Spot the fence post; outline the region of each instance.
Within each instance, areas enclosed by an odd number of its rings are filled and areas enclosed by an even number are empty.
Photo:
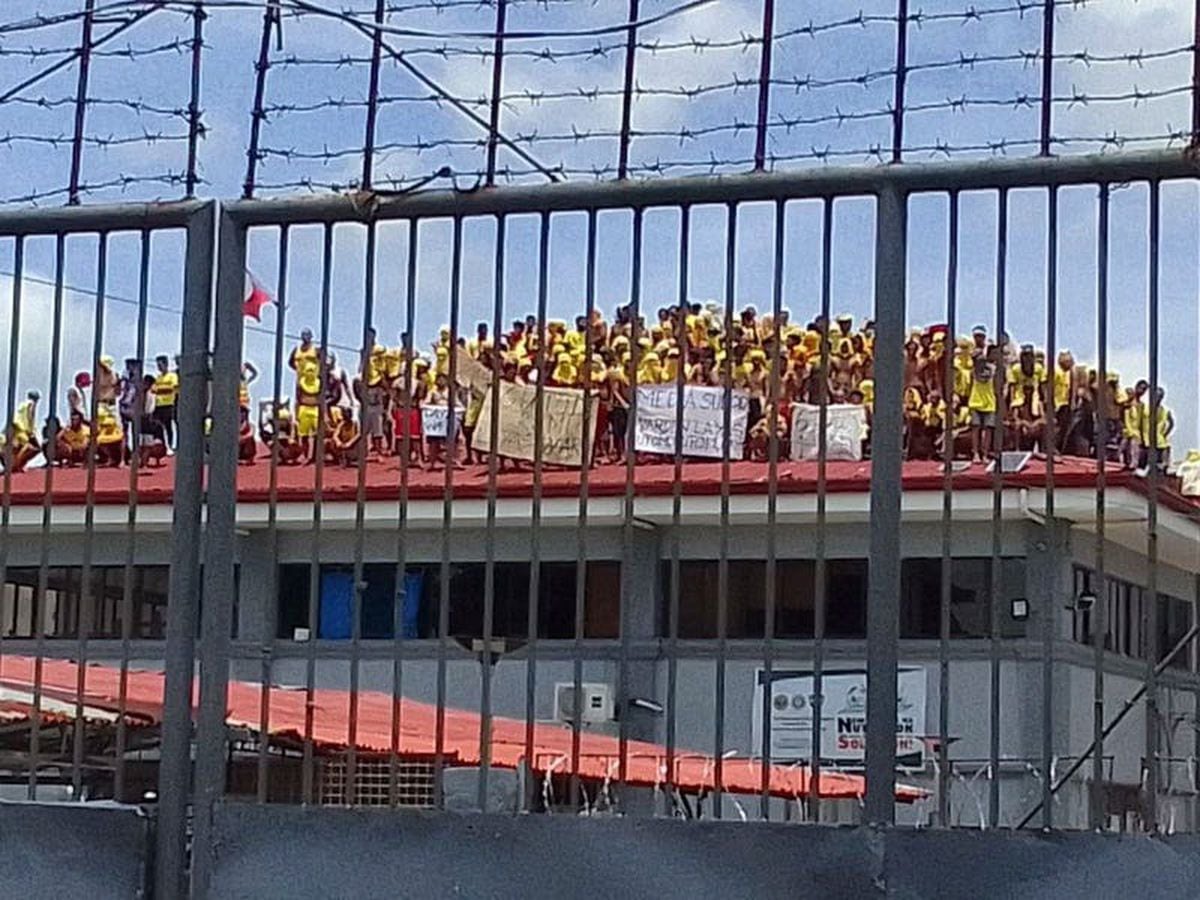
[[[208,327],[212,289],[215,204],[211,202],[192,215],[187,228],[186,269],[178,409],[178,447],[175,472],[168,616],[166,626],[164,705],[158,795],[156,897],[182,896],[185,892],[187,812],[191,791],[191,702],[200,565],[201,510],[203,501],[204,427],[208,372]]]
[[[200,693],[196,732],[194,838],[192,858],[193,897],[206,897],[211,866],[212,811],[225,789],[227,688],[233,599],[236,588],[234,561],[236,546],[235,525],[239,403],[243,331],[242,310],[245,282],[246,230],[222,212],[218,230],[216,310],[211,399],[212,427],[208,449],[207,515],[201,620]]]
[[[894,822],[900,571],[900,520],[902,465],[902,405],[904,362],[907,196],[894,184],[886,184],[877,195],[875,269],[875,406],[871,453],[869,581],[867,620],[867,665],[866,786],[865,817],[868,824],[890,824]]]

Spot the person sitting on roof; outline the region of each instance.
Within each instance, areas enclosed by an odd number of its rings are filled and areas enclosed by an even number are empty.
[[[361,435],[352,414],[341,408],[336,406],[329,409],[329,431],[326,441],[326,449],[328,460],[332,463],[349,469],[358,463],[361,446]]]
[[[22,472],[42,449],[35,430],[37,404],[40,400],[40,393],[35,390],[28,393],[25,401],[19,404],[0,445],[4,452],[3,457],[4,464],[10,465],[13,473]]]
[[[99,405],[97,413],[95,442],[98,465],[119,467],[124,459],[124,432],[114,411],[107,405]]]
[[[65,466],[80,466],[86,463],[91,441],[91,429],[85,421],[82,412],[74,408],[70,413],[68,426],[57,432],[55,455],[56,461]]]
[[[249,409],[245,407],[240,407],[239,415],[238,458],[239,462],[253,465],[257,454],[257,443],[249,414]]]

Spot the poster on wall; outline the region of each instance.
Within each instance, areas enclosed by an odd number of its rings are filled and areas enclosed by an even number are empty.
[[[832,765],[847,767],[862,766],[865,757],[867,692],[865,669],[825,669],[822,678],[823,703],[820,726],[821,760]],[[770,677],[770,757],[773,762],[808,761],[812,754],[814,678],[811,670],[774,669]],[[906,768],[920,768],[925,762],[926,671],[919,667],[900,667],[898,674],[897,730],[897,765]],[[755,678],[754,700],[752,706],[752,753],[763,755],[763,693],[767,673],[758,668]]]

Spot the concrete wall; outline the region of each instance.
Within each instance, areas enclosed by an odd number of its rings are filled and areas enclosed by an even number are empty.
[[[508,817],[264,807],[229,804],[216,813],[213,895],[223,898],[291,897],[302,884],[306,896],[373,898],[520,897],[530,900],[603,897],[776,898],[1025,898],[1029,900],[1122,900],[1134,896],[1149,900],[1193,896],[1200,873],[1200,845],[1194,840],[1162,841],[1141,837],[955,831],[913,831],[542,816]]]

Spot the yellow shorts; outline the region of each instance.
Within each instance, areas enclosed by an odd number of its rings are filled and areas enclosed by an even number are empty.
[[[303,438],[316,436],[318,430],[319,418],[319,408],[315,406],[306,406],[302,405],[297,408],[297,432],[299,437]]]

